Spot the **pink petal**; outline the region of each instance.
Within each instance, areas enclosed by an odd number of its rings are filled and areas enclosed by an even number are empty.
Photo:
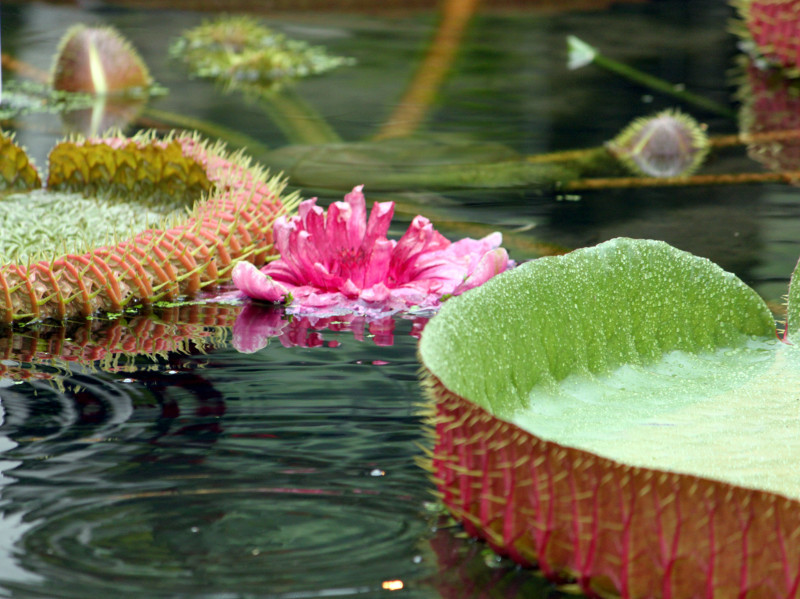
[[[509,264],[509,258],[505,248],[498,248],[485,253],[481,258],[476,267],[463,282],[457,288],[452,291],[452,295],[458,295],[468,290],[481,285],[494,276],[505,271]]]
[[[363,247],[368,248],[377,240],[386,238],[394,211],[394,202],[387,202],[375,203],[371,210],[364,240]]]
[[[410,270],[413,266],[414,262],[418,255],[426,249],[433,236],[433,228],[429,220],[421,216],[417,216],[413,220],[406,232],[397,243],[392,258],[392,267],[393,273],[399,283],[405,282],[414,275]]]
[[[294,286],[302,284],[306,277],[300,274],[287,262],[281,259],[270,262],[261,269],[262,273],[270,277],[276,281],[289,286]]]
[[[358,297],[362,289],[356,285],[349,277],[341,288],[342,293],[349,298],[353,298]]]
[[[291,232],[297,228],[294,219],[288,220],[285,215],[281,215],[275,222],[273,226],[273,235],[276,249],[282,256],[288,254],[290,250],[290,238]]]
[[[396,243],[384,238],[375,241],[372,245],[363,273],[363,278],[361,282],[362,287],[366,288],[371,287],[377,283],[382,282],[389,283],[390,267],[393,253]]]
[[[348,229],[353,227],[349,224],[353,214],[352,206],[346,202],[338,201],[331,204],[328,209],[326,221],[326,229],[328,238],[327,242],[329,246],[345,249],[357,248],[360,244],[360,239],[353,245],[350,240],[350,233]],[[361,224],[363,238],[363,231],[365,228],[365,223],[362,219]]]
[[[384,283],[380,282],[370,288],[364,290],[361,294],[362,299],[369,302],[385,302],[391,295],[391,291]]]
[[[319,249],[323,251],[327,248],[327,233],[325,227],[325,212],[323,208],[316,205],[315,200],[311,200],[312,203],[308,205],[301,216],[302,220],[302,226],[319,245]]]
[[[349,217],[346,223],[347,237],[347,241],[348,247],[353,248],[361,246],[365,235],[365,229],[367,221],[366,214],[366,205],[365,198],[362,192],[364,185],[360,185],[353,188],[351,192],[345,196],[344,200],[350,207],[350,212]]]
[[[289,289],[282,284],[275,281],[270,277],[259,271],[251,262],[241,261],[234,268],[232,274],[233,281],[237,288],[251,298],[271,302],[280,302],[289,294]]]

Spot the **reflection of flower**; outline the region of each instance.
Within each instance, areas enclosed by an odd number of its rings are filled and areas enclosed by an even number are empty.
[[[742,99],[739,121],[742,137],[749,140],[747,147],[748,156],[775,172],[797,170],[800,166],[800,143],[796,134],[800,127],[800,85],[797,80],[789,79],[776,69],[770,68],[761,68],[755,61],[742,59],[744,72],[738,94]]]
[[[306,316],[287,316],[281,307],[246,304],[239,314],[233,327],[233,345],[239,352],[252,353],[266,347],[272,337],[277,337],[284,347],[321,347],[324,343],[321,331],[327,329],[335,332],[352,331],[355,339],[359,341],[365,341],[365,331],[377,346],[393,346],[396,320],[391,316],[373,320],[352,313],[343,315],[328,317]],[[413,317],[411,336],[418,338],[429,318]],[[338,346],[339,342],[331,339],[327,344],[330,348]]]
[[[334,202],[326,213],[313,199],[301,203],[296,217],[277,219],[274,229],[275,243],[281,258],[258,270],[251,264],[241,261],[233,270],[233,282],[245,295],[255,299],[277,302],[291,297],[289,312],[300,314],[332,315],[350,312],[375,318],[414,307],[425,309],[437,308],[442,299],[480,285],[509,266],[508,252],[499,247],[502,237],[498,232],[479,240],[465,239],[452,243],[434,229],[431,223],[422,216],[415,217],[405,234],[397,242],[386,238],[394,207],[394,202],[375,203],[368,220],[361,187],[356,187],[342,202]]]

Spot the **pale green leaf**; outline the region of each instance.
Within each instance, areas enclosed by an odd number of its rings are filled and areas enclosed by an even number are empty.
[[[656,241],[617,239],[592,248],[530,262],[489,281],[486,285],[449,301],[426,328],[419,348],[423,363],[449,390],[540,437],[607,457],[625,464],[688,473],[800,498],[800,473],[796,470],[800,444],[800,349],[777,340],[773,317],[757,294],[734,276],[710,262]]]

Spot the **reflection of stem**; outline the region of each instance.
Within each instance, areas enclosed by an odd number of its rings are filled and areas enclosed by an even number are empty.
[[[800,129],[792,129],[788,130],[781,130],[751,133],[744,133],[714,136],[709,138],[709,143],[712,147],[721,148],[741,145],[758,144],[796,140],[800,140]],[[560,162],[574,162],[589,157],[602,148],[596,147],[552,152],[544,154],[529,155],[525,157],[525,161],[536,164]]]
[[[451,67],[467,25],[475,12],[479,0],[445,0],[440,24],[433,41],[423,61],[419,66],[410,86],[394,111],[380,131],[376,134],[375,139],[382,139],[406,136],[413,132],[421,123],[430,107],[443,80]]]
[[[319,113],[294,92],[284,88],[280,92],[265,94],[259,97],[259,103],[269,115],[272,120],[282,131],[290,143],[297,144],[319,144],[340,142],[341,138]]]
[[[775,182],[784,183],[794,183],[800,181],[800,171],[786,171],[774,173],[751,173],[699,175],[680,177],[629,177],[578,179],[564,184],[561,190],[574,191],[599,189],[648,187],[675,186],[728,185]]]
[[[712,146],[717,147],[724,147],[757,143],[779,142],[800,139],[800,129],[791,129],[787,130],[781,130],[750,133],[745,132],[732,135],[718,136],[710,140]]]
[[[735,113],[727,107],[714,101],[687,91],[680,86],[643,72],[635,68],[602,55],[597,49],[570,35],[568,39],[571,54],[578,54],[574,58],[579,60],[572,67],[578,68],[586,64],[592,63],[598,66],[643,86],[675,97],[689,104],[694,105],[728,118],[735,118]]]

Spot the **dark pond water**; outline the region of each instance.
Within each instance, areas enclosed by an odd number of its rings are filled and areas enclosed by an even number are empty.
[[[306,323],[286,323],[282,334],[256,353],[238,353],[230,339],[238,308],[205,308],[160,316],[163,322],[95,323],[92,329],[16,331],[0,390],[0,596],[20,598],[157,597],[312,597],[525,598],[557,596],[557,592],[534,573],[521,571],[467,539],[440,514],[427,473],[416,464],[427,442],[418,405],[424,401],[417,384],[416,336],[423,323],[401,318],[365,331],[358,322],[316,331]],[[737,119],[690,106],[591,66],[574,72],[566,68],[565,36],[573,33],[616,58],[737,110],[736,41],[728,32],[731,11],[723,0],[621,2],[603,10],[537,10],[533,2],[495,8],[489,2],[474,16],[419,123],[407,119],[403,125],[420,138],[458,140],[466,145],[435,157],[444,163],[462,160],[466,149],[492,143],[526,155],[600,145],[635,117],[678,105],[706,123],[714,136],[737,132]],[[357,64],[302,82],[273,101],[249,101],[203,80],[189,79],[183,67],[167,57],[167,45],[182,29],[198,25],[207,13],[128,9],[93,1],[85,7],[2,2],[2,51],[45,71],[62,33],[75,22],[114,24],[140,49],[154,76],[170,93],[153,101],[136,125],[174,126],[181,119],[245,134],[257,142],[248,149],[259,160],[269,160],[269,152],[334,131],[343,142],[369,141],[380,135],[426,63],[439,19],[434,10],[386,15],[319,11],[270,14],[268,23],[281,32],[356,59]],[[400,217],[393,231],[400,234],[412,215],[423,212],[447,235],[476,237],[500,229],[515,260],[533,259],[544,250],[590,245],[619,235],[656,238],[711,259],[739,275],[777,306],[800,250],[800,213],[796,188],[777,184],[599,190],[568,200],[527,187],[463,189],[409,181],[389,189],[366,190],[368,200],[396,200]],[[76,361],[32,359],[35,337],[83,339],[100,358],[114,334],[146,340],[195,337],[176,350]],[[58,115],[23,116],[9,124],[40,165],[63,126]],[[298,186],[304,194],[330,203],[367,175],[356,158]],[[714,154],[706,173],[758,172],[761,167],[738,146]]]

